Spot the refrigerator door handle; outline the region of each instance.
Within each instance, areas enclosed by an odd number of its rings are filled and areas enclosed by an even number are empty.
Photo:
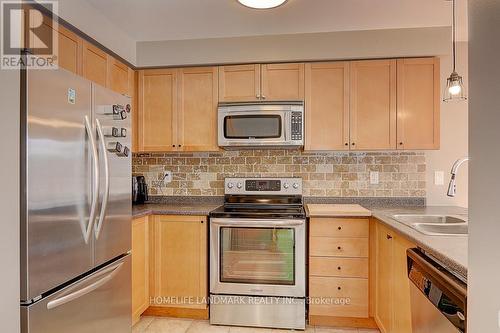
[[[99,172],[99,167],[98,154],[96,142],[94,134],[88,116],[85,116],[85,127],[90,141],[93,159],[94,179],[91,207],[90,210],[89,221],[86,229],[84,228],[84,238],[86,245],[89,242],[95,221],[96,217],[96,211],[99,192],[99,183],[100,179]]]
[[[51,301],[47,303],[47,309],[49,310],[53,309],[70,302],[79,298],[99,288],[104,285],[110,281],[118,274],[124,263],[122,262],[115,266],[109,268],[101,273],[104,274],[110,272],[109,274],[95,282],[85,287],[74,292]]]
[[[105,216],[109,198],[110,186],[109,158],[105,141],[105,137],[103,133],[102,127],[99,119],[96,119],[96,123],[97,131],[99,138],[104,158],[104,165],[105,181],[104,194],[100,212],[99,219],[96,226],[95,235],[96,239],[98,239],[100,235]]]

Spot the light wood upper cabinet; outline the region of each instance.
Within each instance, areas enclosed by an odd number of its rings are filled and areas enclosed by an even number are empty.
[[[163,69],[159,70],[141,70],[139,74],[138,123],[139,151],[168,151],[177,149],[173,140],[177,135],[175,123],[175,116],[178,101],[177,92],[178,71],[174,69]]]
[[[152,285],[151,296],[189,298],[202,300],[207,296],[207,278],[208,274],[207,257],[207,218],[203,216],[155,216],[153,230],[154,237],[150,255]],[[150,305],[205,309],[207,305],[200,302],[200,304],[152,304]]]
[[[261,65],[261,99],[273,101],[289,101],[304,100],[304,63],[287,63],[285,64],[265,64]]]
[[[74,33],[61,25],[56,25],[48,16],[39,16],[37,11],[30,11],[31,26],[38,26],[37,31],[38,36],[48,36],[40,38],[36,36],[31,30],[27,29],[28,33],[29,47],[34,49],[34,54],[38,54],[36,48],[42,47],[42,40],[49,40],[51,34],[53,34],[55,29],[58,40],[56,52],[56,62],[58,66],[79,75],[82,73],[82,59],[83,41]],[[37,22],[37,20],[42,20],[41,22]]]
[[[407,249],[415,247],[415,245],[390,229],[376,222],[376,286],[375,319],[382,332],[387,333],[412,333],[411,316],[410,283],[408,278],[407,267],[407,257],[406,253]]]
[[[256,101],[260,100],[260,96],[261,92],[260,88],[261,76],[261,72],[260,65],[238,65],[234,66],[219,66],[219,102],[235,102]]]
[[[132,142],[131,146],[132,152],[138,152],[139,146],[138,123],[138,116],[139,118],[138,109],[138,72],[133,70],[129,68],[128,71],[128,93],[131,97],[131,103],[132,108],[131,113],[132,137]]]
[[[350,132],[351,150],[373,150],[396,149],[396,60],[372,60],[368,61],[355,61],[350,63]]]
[[[104,87],[108,86],[108,55],[104,51],[89,43],[83,40],[83,76],[88,79]]]
[[[349,62],[330,62],[328,63],[309,63],[305,65],[305,102],[306,106],[305,117],[305,150],[349,150]]]
[[[415,59],[401,59],[397,60],[397,70],[398,74],[397,81],[397,132],[398,149],[439,149],[440,143],[440,67],[438,58],[419,58]]]
[[[197,68],[184,68],[179,70],[179,86],[178,91],[179,95],[178,126],[178,144],[183,151],[218,151],[217,136],[218,73],[217,67],[199,67]]]
[[[132,220],[132,320],[135,324],[139,319],[141,315],[149,306],[149,229],[148,216]]]
[[[107,64],[108,64],[107,87],[120,94],[127,95],[131,97],[129,83],[129,68],[124,64],[112,57],[108,55]]]

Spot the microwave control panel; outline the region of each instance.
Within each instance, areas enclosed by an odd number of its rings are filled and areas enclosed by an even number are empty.
[[[292,112],[291,121],[291,132],[292,140],[297,141],[302,140],[303,138],[303,116],[302,112]]]

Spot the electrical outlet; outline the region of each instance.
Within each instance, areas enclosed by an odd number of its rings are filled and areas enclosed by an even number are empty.
[[[379,184],[379,172],[377,171],[371,171],[370,174],[370,184],[374,185]]]
[[[435,171],[434,180],[434,184],[437,185],[444,185],[444,172],[442,171]]]
[[[170,171],[165,171],[164,177],[163,178],[163,182],[165,185],[171,183],[172,181],[172,172]]]

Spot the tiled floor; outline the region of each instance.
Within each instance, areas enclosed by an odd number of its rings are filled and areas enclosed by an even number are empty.
[[[199,321],[184,319],[149,317],[143,317],[133,328],[132,333],[288,333],[293,331],[288,330],[268,329],[250,328],[238,327],[216,326],[211,325],[206,321]],[[351,329],[342,329],[318,327],[308,327],[305,332],[308,333],[379,333],[379,330]]]

